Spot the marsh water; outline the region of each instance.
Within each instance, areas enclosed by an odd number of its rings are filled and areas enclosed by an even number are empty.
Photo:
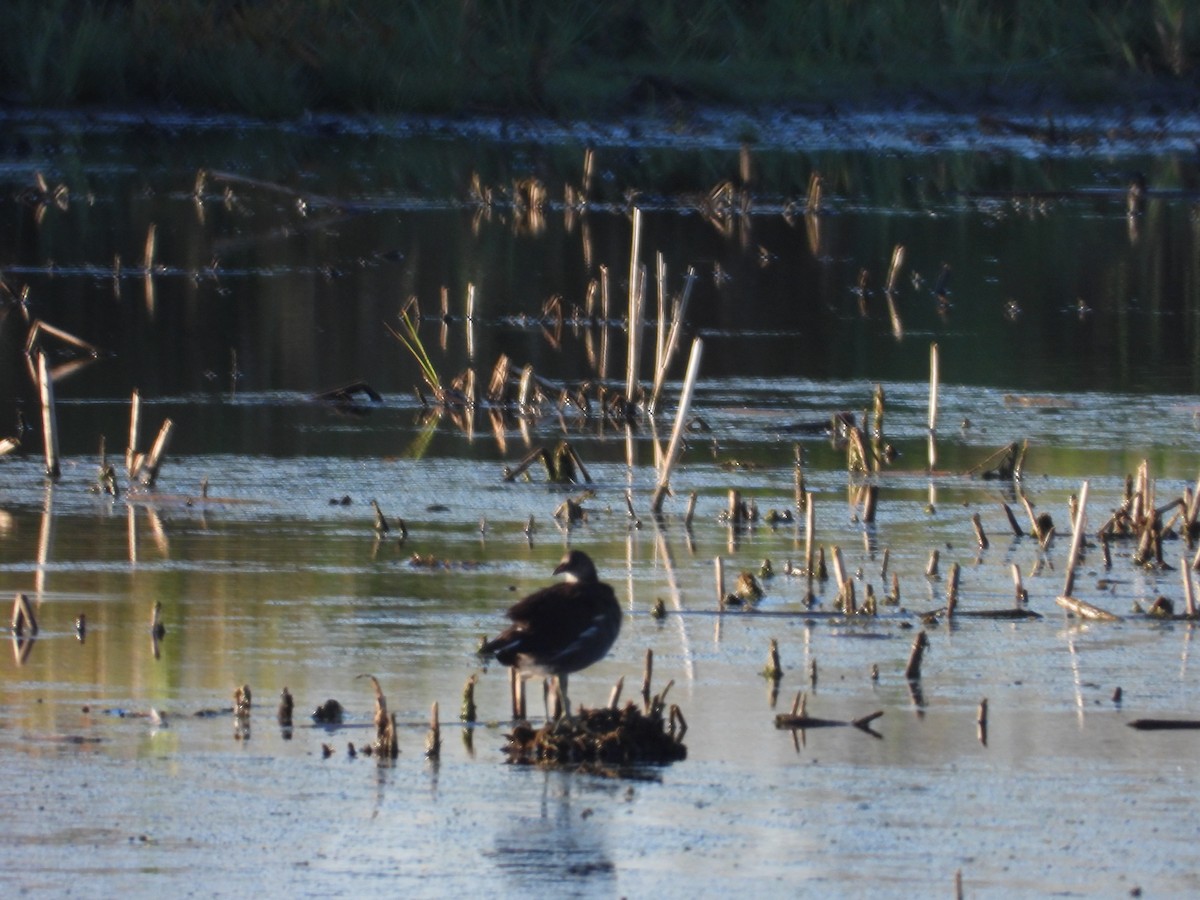
[[[21,436],[22,450],[0,458],[0,589],[33,600],[41,631],[1,661],[0,748],[5,767],[0,879],[6,893],[423,896],[469,893],[610,896],[946,894],[960,871],[968,894],[1184,894],[1200,889],[1194,732],[1134,732],[1128,721],[1196,715],[1193,625],[1136,614],[1162,594],[1182,605],[1185,542],[1167,543],[1168,570],[1134,567],[1129,546],[1086,547],[1074,594],[1126,618],[1093,625],[1067,618],[1053,601],[1063,590],[1069,500],[1087,480],[1092,530],[1121,502],[1127,476],[1145,459],[1163,505],[1196,483],[1200,330],[1196,122],[1171,118],[1113,122],[910,117],[579,127],[311,118],[299,123],[8,113],[0,146],[0,271],[13,294],[1,311],[0,436]],[[601,705],[618,677],[639,684],[645,650],[688,721],[686,761],[601,775],[505,765],[501,749],[510,719],[505,672],[481,667],[473,651],[573,545],[589,551],[628,613],[613,653],[570,681],[576,704]],[[632,206],[642,209],[641,262],[665,264],[668,304],[695,272],[682,345],[660,414],[629,427],[547,400],[535,416],[436,413],[418,400],[419,365],[388,332],[408,298],[419,298],[421,340],[443,380],[474,367],[483,385],[501,354],[553,385],[624,381]],[[868,407],[877,384],[886,394],[885,435],[900,455],[882,474],[876,522],[862,523],[844,448],[812,425]],[[901,586],[900,603],[851,620],[835,615],[833,586],[784,573],[804,561],[804,519],[768,526],[767,510],[795,510],[798,446],[820,547],[840,549],[860,596]],[[155,491],[96,492],[100,442],[123,463],[132,390],[139,390],[146,444],[167,417],[176,424]],[[37,319],[99,347],[95,358],[41,335],[54,366],[62,476],[48,481],[25,340]],[[585,521],[565,528],[552,513],[583,487],[503,480],[503,467],[567,438],[594,479]],[[657,453],[672,425],[688,344],[705,342],[689,435],[661,521],[648,514]],[[959,564],[961,610],[1010,608],[1015,563],[1040,619],[923,624],[916,614],[943,607],[952,564]],[[346,751],[371,742],[372,692],[361,674],[374,674],[403,725],[400,758],[391,766]],[[715,557],[730,576],[773,562],[756,608],[716,613]],[[805,690],[809,714],[844,721],[881,709],[873,729],[776,730],[773,718]],[[1022,513],[1017,490],[1059,525],[1048,549],[1012,533],[1001,503]],[[1010,441],[1029,444],[1019,485],[964,475]],[[936,466],[927,464],[930,345],[940,361]],[[736,532],[719,520],[735,488],[765,515]],[[255,691],[250,731],[235,737],[231,693],[244,683]],[[895,244],[907,248],[892,319],[881,288]],[[332,405],[315,395],[362,380],[382,399]],[[512,184],[533,178],[547,190],[540,213],[512,205]],[[332,696],[348,710],[341,728],[312,726],[306,713]],[[931,644],[918,684],[903,676],[914,636],[924,626]],[[478,672],[479,724],[458,722],[463,683]],[[297,699],[297,728],[282,732],[274,707],[284,685]],[[432,702],[443,719],[441,758],[423,757]],[[595,151],[586,205],[563,203],[567,185],[583,188],[585,148]],[[608,320],[586,301],[604,266],[610,281]],[[785,670],[776,695],[761,674],[774,638]],[[657,315],[652,273],[642,378],[647,383]],[[153,604],[161,602],[167,633],[156,649],[148,630]],[[822,175],[821,213],[803,213],[812,173]],[[1143,176],[1145,204],[1129,216],[1128,186]],[[395,523],[377,536],[371,499]],[[721,207],[725,180],[749,203]],[[562,330],[543,304],[561,296]],[[971,526],[976,513],[990,542],[981,549]]]

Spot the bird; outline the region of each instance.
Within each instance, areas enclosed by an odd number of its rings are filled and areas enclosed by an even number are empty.
[[[537,590],[508,609],[506,615],[513,623],[498,636],[482,645],[479,652],[517,670],[521,676],[538,675],[555,679],[562,699],[563,712],[570,717],[570,707],[567,698],[567,676],[599,661],[606,655],[618,637],[622,618],[621,608],[611,587],[600,581],[593,560],[583,550],[573,549],[566,554],[554,571],[554,575],[566,575],[566,580]]]

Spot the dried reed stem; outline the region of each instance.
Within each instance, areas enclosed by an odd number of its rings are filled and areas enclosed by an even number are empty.
[[[1076,569],[1078,564],[1080,549],[1082,545],[1086,519],[1086,508],[1089,486],[1089,482],[1085,480],[1082,484],[1079,495],[1078,510],[1073,522],[1073,533],[1068,557],[1066,574],[1063,594],[1068,597],[1072,595]]]
[[[957,605],[960,574],[960,565],[956,562],[951,565],[947,588],[947,597],[946,616],[948,620],[952,618]]]
[[[653,667],[653,649],[647,649],[644,662],[644,667],[641,694],[645,708],[649,710],[651,699],[651,690]]]
[[[938,575],[940,555],[939,550],[935,548],[931,552],[925,572],[926,577],[935,577]]]
[[[989,542],[982,525],[981,518],[979,513],[975,513],[972,517],[972,524],[978,546],[980,550],[986,550],[989,546]]]
[[[1180,571],[1184,589],[1185,607],[1185,614],[1190,619],[1196,617],[1196,609],[1194,587],[1191,575],[1191,570],[1186,559],[1181,557],[1180,564]]]
[[[714,559],[715,575],[718,604],[717,606],[718,610],[724,610],[726,592],[725,587],[724,563],[723,558],[718,556]]]
[[[168,446],[174,425],[172,419],[165,419],[158,434],[150,452],[147,456],[144,463],[141,467],[141,481],[148,487],[153,487],[156,481],[162,461]]]
[[[1011,570],[1014,584],[1015,596],[1015,601],[1014,606],[1019,607],[1024,606],[1028,600],[1028,596],[1027,591],[1023,588],[1021,571],[1017,563],[1012,563]]]
[[[930,344],[930,381],[928,423],[929,438],[928,449],[928,456],[929,470],[933,471],[936,464],[936,433],[939,375],[939,357],[938,346],[936,342]]]
[[[921,665],[924,653],[929,643],[926,633],[923,629],[915,637],[905,671],[905,678],[910,681],[918,681],[921,677]]]
[[[703,350],[703,340],[697,337],[693,343],[674,425],[659,477],[652,503],[652,512],[657,515],[661,513],[662,506],[669,488],[669,479],[682,447],[682,436],[690,408]]]
[[[641,276],[641,268],[638,261],[640,250],[642,216],[640,208],[634,207],[633,214],[629,273],[629,292],[628,305],[629,311],[626,398],[631,404],[634,400],[635,390],[637,386],[642,317],[641,304],[642,289]]]
[[[618,709],[624,681],[624,676],[620,676],[614,685],[609,698],[608,707],[611,711]]]
[[[681,298],[673,311],[671,324],[662,358],[656,368],[655,376],[650,406],[652,412],[656,411],[667,372],[678,348],[683,323],[693,286],[697,278],[694,267],[689,267]]]
[[[691,529],[697,501],[697,492],[693,490],[690,494],[684,518],[684,525],[685,529]]]
[[[52,479],[56,479],[61,475],[58,432],[53,382],[49,371],[46,353],[39,351],[37,355],[37,372],[42,414],[45,456],[45,474]]]
[[[135,388],[132,393],[131,400],[129,436],[126,457],[126,467],[131,478],[135,475],[138,462],[140,439],[140,409],[141,403],[139,390]]]

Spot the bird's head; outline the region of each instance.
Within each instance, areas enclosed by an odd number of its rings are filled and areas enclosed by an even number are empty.
[[[593,583],[599,580],[593,561],[587,554],[580,550],[570,550],[555,569],[554,574],[563,574],[570,581],[585,583]]]

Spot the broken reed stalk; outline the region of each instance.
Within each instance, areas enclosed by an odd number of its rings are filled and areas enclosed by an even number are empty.
[[[609,710],[614,710],[618,709],[624,682],[624,676],[620,676],[614,686],[610,694],[608,706]]]
[[[156,224],[152,222],[149,226],[144,246],[144,262],[143,269],[146,274],[151,274],[153,270],[154,266],[156,247]]]
[[[1012,563],[1011,568],[1015,592],[1015,606],[1020,607],[1024,605],[1028,602],[1028,596],[1027,591],[1023,588],[1021,571],[1017,563]]]
[[[972,517],[972,524],[979,550],[986,550],[989,546],[989,542],[982,525],[981,518],[979,513],[975,513]]]
[[[894,248],[887,275],[885,285],[885,293],[892,294],[895,292],[900,271],[903,265],[905,254],[905,247],[901,244],[897,244]]]
[[[777,640],[772,638],[769,643],[769,649],[767,663],[762,674],[767,678],[773,681],[777,682],[782,679],[783,674]]]
[[[1183,583],[1185,604],[1185,613],[1188,619],[1192,619],[1196,617],[1196,609],[1194,587],[1191,575],[1191,570],[1185,558],[1180,557],[1180,572]]]
[[[33,608],[26,594],[18,592],[15,596],[12,613],[11,624],[11,630],[13,635],[18,638],[23,638],[27,629],[31,637],[37,635],[38,627]]]
[[[633,212],[631,247],[629,275],[629,287],[628,354],[627,363],[626,398],[629,403],[633,403],[638,382],[638,370],[642,317],[641,305],[642,287],[640,275],[641,269],[638,261],[640,249],[642,216],[640,208],[634,207]]]
[[[889,267],[884,294],[887,305],[893,335],[896,340],[900,340],[903,336],[903,327],[896,302],[896,289],[899,273],[904,261],[905,249],[903,245],[897,244],[894,249]]]
[[[97,346],[62,329],[52,325],[38,318],[33,323],[29,330],[25,345],[25,352],[30,354],[39,346],[41,335],[45,333],[65,343],[94,357],[98,357],[101,352]]]
[[[925,572],[926,577],[933,578],[938,576],[940,555],[939,550],[935,548],[931,552]]]
[[[662,359],[656,369],[650,405],[651,413],[656,412],[667,372],[678,348],[682,327],[693,286],[697,278],[694,267],[689,267],[680,301],[673,310],[672,319]]]
[[[807,694],[802,690],[798,691],[793,703],[790,714],[794,717],[803,717],[806,713],[806,706]]]
[[[441,741],[439,715],[439,706],[437,701],[434,701],[431,709],[430,726],[430,730],[426,740],[425,757],[436,760],[440,757]]]
[[[875,522],[879,490],[879,486],[876,484],[865,485],[863,492],[862,515],[862,521],[866,524],[872,524]]]
[[[921,680],[921,666],[924,652],[928,646],[928,638],[925,631],[921,630],[915,637],[905,671],[906,680],[913,681]]]
[[[469,283],[467,288],[466,305],[466,346],[468,358],[473,360],[475,356],[474,335],[475,305],[476,292],[474,283]]]
[[[653,649],[647,649],[645,656],[643,678],[641,692],[645,709],[649,712],[651,701],[651,690],[653,666]]]
[[[1057,604],[1068,612],[1080,618],[1095,621],[1105,621],[1112,622],[1121,621],[1121,617],[1081,600],[1068,596],[1060,596],[1055,599]]]
[[[724,609],[726,592],[725,587],[724,562],[722,557],[717,556],[714,561],[716,585],[717,591],[718,603],[717,607],[719,611]]]
[[[172,420],[168,418],[163,423],[150,452],[146,457],[144,462],[140,469],[141,482],[148,487],[153,487],[156,481],[162,461],[168,446],[174,425]]]
[[[805,570],[807,575],[809,592],[811,594],[814,571],[814,541],[815,519],[815,506],[813,493],[809,492],[805,494],[805,523],[806,527],[805,548]]]
[[[126,455],[126,465],[128,474],[132,478],[136,473],[140,441],[140,409],[141,403],[139,390],[135,388],[132,393],[131,400],[129,437]]]
[[[837,602],[845,604],[847,598],[848,580],[846,574],[842,555],[840,547],[834,545],[831,550],[834,578],[837,589]],[[844,609],[848,614],[853,613],[853,609]]]
[[[599,266],[600,278],[601,311],[600,316],[601,321],[600,356],[598,368],[599,381],[603,384],[607,378],[610,310],[609,277],[607,265]]]
[[[652,501],[652,512],[657,515],[661,513],[663,503],[669,488],[669,479],[682,447],[682,438],[698,375],[703,348],[703,339],[695,338],[693,343],[686,374],[681,393],[675,421],[667,451],[664,457],[658,483]]]
[[[936,428],[939,378],[939,361],[938,344],[935,342],[930,344],[930,381],[928,423],[929,440],[928,447],[928,456],[929,470],[932,472],[936,464]]]
[[[947,588],[947,598],[946,615],[948,621],[952,618],[957,604],[960,575],[960,564],[956,562],[951,565]]]
[[[39,351],[37,355],[37,371],[42,413],[45,453],[45,475],[52,479],[56,479],[61,475],[58,433],[53,383],[49,370],[46,354]]]
[[[1081,486],[1078,503],[1078,510],[1073,522],[1073,533],[1068,558],[1063,594],[1068,597],[1072,595],[1076,570],[1078,563],[1080,550],[1082,545],[1086,519],[1086,507],[1089,487],[1089,483],[1086,479]]]
[[[293,725],[294,699],[286,684],[282,689],[280,696],[280,700],[277,710],[277,720],[282,729],[291,729]]]
[[[460,710],[460,719],[465,722],[470,723],[474,723],[477,718],[477,709],[474,696],[474,690],[478,680],[477,675],[473,674],[468,677],[464,685]]]
[[[594,162],[595,153],[593,147],[589,146],[585,148],[581,188],[582,190],[582,201],[586,205],[590,191]]]
[[[1008,504],[1001,500],[1001,505],[1004,511],[1010,526],[1011,531],[1015,537],[1020,537],[1024,536],[1024,532]]]
[[[689,530],[691,529],[695,510],[697,502],[697,492],[693,490],[690,494],[684,518],[684,527]]]
[[[1030,522],[1031,533],[1040,543],[1045,544],[1045,538],[1040,528],[1031,503],[1025,494],[1021,491],[1019,498]]]
[[[803,451],[798,443],[793,446],[795,459],[794,468],[794,484],[796,515],[799,516],[804,509],[804,496],[806,492],[806,487],[803,464]]]
[[[666,343],[666,294],[667,272],[665,258],[660,250],[656,255],[656,289],[657,308],[655,354],[655,371],[657,383],[657,374],[663,366]]]
[[[1189,537],[1200,513],[1200,477],[1199,475],[1197,481],[1187,505],[1185,520],[1185,529]]]

